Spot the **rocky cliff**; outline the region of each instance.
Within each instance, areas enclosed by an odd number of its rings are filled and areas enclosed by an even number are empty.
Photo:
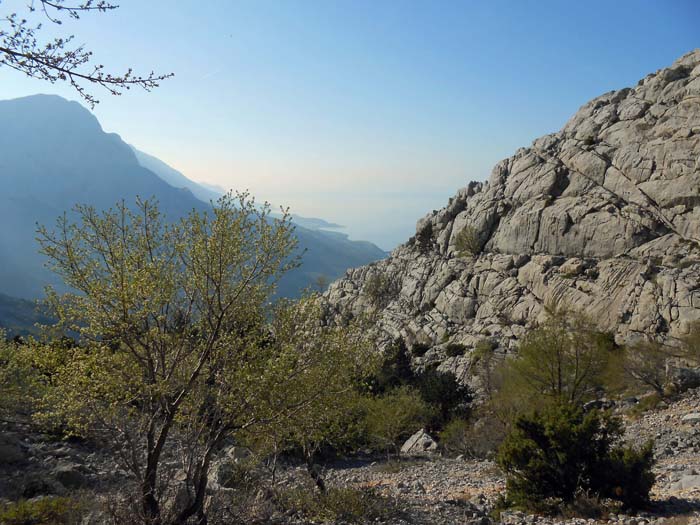
[[[519,337],[542,316],[547,305],[582,313],[621,341],[648,337],[672,340],[688,332],[689,326],[700,318],[700,49],[677,60],[672,66],[647,76],[634,87],[608,93],[585,104],[558,133],[543,136],[495,166],[488,182],[472,182],[453,197],[446,207],[418,221],[416,235],[381,262],[349,271],[344,278],[332,284],[326,295],[332,314],[346,318],[375,308],[385,340],[402,335],[409,345],[419,343],[433,347],[425,358],[443,360],[443,366],[464,371],[469,357],[446,357],[446,343],[460,343],[471,349],[481,340],[488,337],[504,349],[512,348]],[[457,237],[465,230],[476,255],[459,251]]]

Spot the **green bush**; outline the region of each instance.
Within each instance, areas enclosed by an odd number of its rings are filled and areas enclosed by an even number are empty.
[[[490,414],[481,414],[479,418],[474,417],[470,419],[454,418],[445,425],[442,431],[438,434],[440,447],[444,454],[451,456],[461,455],[481,459],[492,458],[505,437],[505,426]]]
[[[366,399],[366,424],[368,433],[377,450],[396,451],[403,441],[425,425],[432,415],[431,408],[427,405],[418,392],[407,386],[402,386],[391,391],[383,396]]]
[[[415,343],[411,348],[411,354],[416,357],[420,357],[424,356],[431,347],[431,346],[426,344],[420,343]]]
[[[30,413],[41,394],[41,378],[39,372],[34,365],[32,353],[29,346],[16,341],[6,341],[4,331],[0,330],[0,416],[7,415],[12,416],[18,412],[26,414]]]
[[[7,525],[36,525],[40,524],[63,525],[71,525],[80,523],[83,506],[74,499],[62,497],[47,497],[38,499],[26,500],[20,500],[15,502],[0,504],[0,524]]]
[[[428,222],[421,230],[417,232],[415,239],[420,252],[424,254],[425,253],[429,252],[433,244],[433,228],[432,223]]]
[[[573,502],[577,494],[584,493],[620,501],[628,508],[638,508],[648,503],[650,490],[654,480],[651,470],[653,459],[650,444],[638,451],[620,446],[623,431],[619,419],[593,411],[585,414],[580,408],[565,404],[551,406],[542,412],[517,418],[513,429],[499,449],[496,461],[506,474],[508,500],[516,506],[533,510],[550,511]]]
[[[368,278],[363,287],[363,293],[368,297],[371,304],[378,309],[386,307],[397,295],[399,290],[397,283],[393,281],[390,277],[383,273],[374,273]]]
[[[455,246],[460,256],[475,256],[481,253],[482,249],[482,244],[477,231],[472,225],[465,225],[459,232],[455,238]]]
[[[441,429],[452,417],[467,417],[470,405],[473,398],[473,393],[469,387],[460,383],[452,373],[440,371],[433,367],[429,367],[418,376],[417,383],[418,389],[423,400],[435,409],[428,426],[433,431]]]
[[[400,386],[413,384],[417,378],[411,367],[411,362],[409,354],[404,341],[402,338],[397,338],[386,348],[383,361],[379,369],[372,377],[368,378],[365,382],[372,394],[378,395]]]
[[[456,343],[449,343],[445,348],[445,352],[448,357],[456,357],[464,355],[466,351],[466,346],[462,344]]]
[[[284,490],[278,491],[275,495],[276,504],[284,510],[295,514],[311,522],[344,523],[364,523],[385,521],[401,514],[390,500],[371,490],[350,488],[329,488],[324,494],[302,487]]]

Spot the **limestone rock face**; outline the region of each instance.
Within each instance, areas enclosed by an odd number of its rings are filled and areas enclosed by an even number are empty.
[[[381,262],[348,271],[344,278],[332,284],[326,294],[330,314],[341,319],[379,308],[380,328],[385,340],[402,335],[409,345],[419,343],[432,347],[422,359],[441,361],[441,368],[464,373],[470,357],[447,357],[443,350],[448,341],[472,347],[485,338],[505,349],[511,348],[520,336],[543,316],[545,305],[563,307],[586,315],[622,342],[640,338],[671,340],[688,332],[690,324],[700,319],[700,49],[678,59],[672,66],[645,77],[636,87],[607,93],[585,104],[558,133],[542,137],[495,166],[488,182],[473,182],[457,192],[446,207],[418,220],[416,235]],[[481,252],[466,254],[457,237],[467,227]]]

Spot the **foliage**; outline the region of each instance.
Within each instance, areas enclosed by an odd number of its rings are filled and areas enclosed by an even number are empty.
[[[499,449],[497,462],[507,475],[507,496],[510,502],[521,507],[545,510],[552,505],[572,502],[577,494],[582,492],[595,494],[602,498],[620,500],[626,507],[637,508],[647,503],[654,477],[651,471],[653,460],[650,444],[638,452],[618,445],[623,433],[620,421],[610,416],[593,411],[585,413],[579,408],[566,404],[548,406],[544,411],[518,417],[513,429]]]
[[[379,449],[389,450],[398,448],[401,442],[417,431],[431,416],[430,408],[421,397],[419,393],[407,386],[401,386],[380,397],[369,398],[365,399],[366,413],[366,423],[368,433],[375,446]]]
[[[555,315],[543,325],[527,334],[519,346],[517,357],[507,364],[505,374],[508,378],[500,396],[502,401],[507,404],[508,400],[503,398],[520,399],[525,406],[539,404],[546,402],[578,404],[595,396],[596,391],[604,387],[611,359],[615,351],[614,345],[608,336],[593,329],[584,321],[572,319],[569,314],[560,313]]]
[[[420,253],[424,254],[429,252],[433,244],[433,226],[431,222],[427,222],[424,227],[417,232],[416,237],[416,242],[418,246]]]
[[[431,430],[440,430],[452,417],[465,417],[469,411],[469,406],[473,398],[473,393],[469,387],[460,383],[452,373],[440,371],[433,367],[429,367],[417,377],[417,387],[422,398],[429,406],[434,407],[434,414],[430,421],[429,426]]]
[[[494,376],[493,372],[496,344],[490,339],[483,339],[477,343],[471,354],[471,366],[479,380],[487,396],[492,396],[494,392]]]
[[[257,407],[260,417],[267,422],[254,429],[253,439],[257,438],[258,448],[266,441],[268,453],[300,448],[311,474],[321,487],[323,481],[313,472],[313,458],[324,445],[337,450],[349,449],[360,440],[357,434],[363,433],[361,405],[356,387],[358,379],[375,371],[378,364],[378,356],[366,336],[362,325],[352,324],[345,327],[323,325],[320,304],[317,297],[311,296],[298,302],[282,301],[276,306],[271,328],[274,335],[274,343],[277,366],[282,372]],[[290,407],[290,410],[279,412],[279,407]]]
[[[68,285],[77,292],[60,296],[49,290],[49,299],[63,328],[80,333],[80,347],[69,351],[52,372],[51,415],[65,422],[77,432],[93,432],[111,444],[123,465],[141,488],[140,507],[134,511],[146,524],[167,519],[183,521],[202,514],[209,466],[214,451],[236,432],[259,425],[271,417],[271,398],[280,403],[274,414],[285,414],[302,409],[311,400],[271,395],[303,373],[306,361],[297,354],[297,347],[277,341],[265,322],[270,318],[269,299],[278,278],[297,261],[289,258],[296,246],[288,214],[277,220],[269,217],[269,206],[260,207],[244,193],[235,199],[228,195],[221,199],[210,214],[193,213],[176,224],[165,224],[154,202],[138,201],[134,212],[123,203],[99,215],[92,207],[77,206],[78,223],[69,223],[65,215],[58,220],[56,233],[40,227],[40,246]],[[180,470],[187,498],[171,498],[173,474],[167,468]],[[164,463],[166,450],[177,449],[181,452]]]
[[[173,75],[158,75],[152,72],[146,76],[134,75],[131,69],[119,75],[106,72],[103,65],[94,63],[91,51],[86,50],[83,45],[73,45],[74,36],[47,37],[42,41],[42,18],[56,25],[61,25],[64,18],[77,20],[84,14],[92,12],[106,12],[118,7],[104,0],[83,0],[79,2],[66,4],[66,0],[39,0],[30,3],[25,14],[9,13],[2,15],[3,22],[7,22],[7,29],[0,29],[0,66],[6,66],[30,77],[54,83],[61,81],[68,82],[87,103],[93,106],[99,101],[85,89],[85,85],[89,84],[102,87],[113,95],[118,95],[134,86],[140,87],[148,91],[158,86],[159,82]],[[44,15],[38,20],[32,20],[38,10]]]
[[[372,306],[377,309],[385,308],[395,297],[398,293],[397,283],[390,277],[384,273],[372,273],[367,279],[363,287],[363,292],[368,298]]]
[[[411,350],[411,354],[416,357],[420,357],[424,356],[431,347],[430,345],[425,344],[416,342],[412,345]]]
[[[464,355],[466,351],[466,346],[462,344],[456,343],[448,343],[445,348],[445,352],[448,357],[456,357]]]
[[[456,250],[460,256],[471,257],[475,256],[481,253],[483,247],[477,230],[472,225],[465,225],[457,234],[454,241]]]
[[[274,497],[277,503],[281,508],[291,512],[311,522],[346,523],[360,523],[383,522],[399,515],[399,510],[394,506],[392,501],[369,489],[342,488],[332,488],[324,493],[315,492],[303,487],[277,491]]]
[[[379,395],[399,386],[415,384],[416,376],[411,366],[411,360],[404,341],[402,338],[397,338],[385,349],[382,363],[378,370],[366,380],[367,387],[372,394]]]
[[[488,413],[482,413],[469,419],[455,418],[448,422],[439,434],[439,442],[442,452],[451,456],[461,455],[481,459],[493,457],[505,437],[505,427],[499,420]]]
[[[0,417],[7,417],[20,413],[29,414],[41,396],[43,391],[41,378],[39,372],[33,364],[31,348],[26,344],[6,340],[4,331],[0,330]]]
[[[28,500],[21,500],[14,502],[0,503],[0,522],[4,525],[28,525],[41,524],[64,525],[74,525],[80,524],[83,505],[74,499],[63,497],[47,497]]]

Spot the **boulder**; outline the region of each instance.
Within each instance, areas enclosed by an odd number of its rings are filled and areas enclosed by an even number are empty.
[[[700,487],[700,475],[684,475],[680,480],[676,482],[671,485],[671,490],[675,491],[692,489]]]
[[[438,444],[425,430],[421,429],[414,434],[405,442],[401,448],[401,454],[408,455],[423,455],[437,452]]]
[[[17,435],[10,433],[0,434],[0,466],[7,465],[11,465],[21,463],[26,460],[26,455],[21,441]]]
[[[694,424],[700,423],[700,413],[690,413],[683,416],[682,415],[681,421],[685,423]]]
[[[68,489],[76,489],[84,487],[87,483],[87,479],[81,471],[79,465],[70,463],[61,463],[55,467],[52,472],[52,476],[64,487]]]

